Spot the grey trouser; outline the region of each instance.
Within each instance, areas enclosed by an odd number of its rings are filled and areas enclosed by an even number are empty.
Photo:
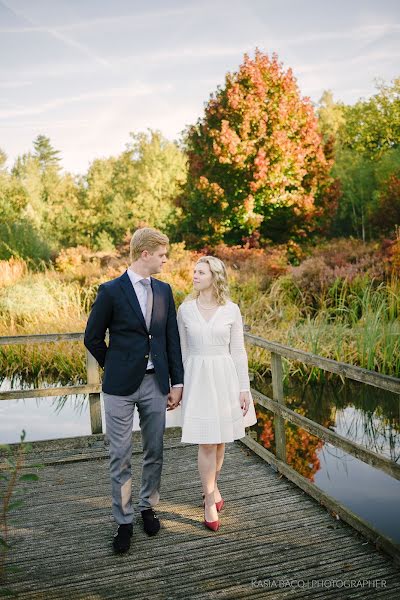
[[[138,410],[143,448],[142,483],[139,496],[139,511],[149,508],[159,503],[159,492],[163,458],[163,436],[165,429],[167,395],[162,394],[154,374],[147,374],[144,378],[139,388],[132,394],[128,396],[120,396],[103,393],[106,425],[106,432],[110,445],[110,472],[112,488],[112,513],[117,524],[124,524],[133,522],[131,461],[132,451],[132,433],[134,409],[136,404]]]

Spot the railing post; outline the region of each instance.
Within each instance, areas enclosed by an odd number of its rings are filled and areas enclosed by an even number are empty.
[[[278,354],[272,351],[271,356],[272,384],[273,388],[273,399],[281,404],[285,404],[283,390],[283,378],[282,357]],[[285,425],[285,420],[277,414],[274,414],[274,428],[276,448],[276,457],[286,463],[286,448]]]
[[[90,393],[89,396],[90,420],[91,424],[91,433],[94,434],[102,433],[102,423],[101,410],[100,393]],[[101,381],[98,364],[96,360],[86,348],[87,383],[90,384],[100,385]]]

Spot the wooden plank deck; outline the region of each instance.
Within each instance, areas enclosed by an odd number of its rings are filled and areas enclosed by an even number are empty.
[[[40,472],[40,481],[32,484],[23,509],[15,513],[12,538],[16,543],[8,562],[22,570],[9,576],[9,588],[22,600],[98,600],[169,599],[302,598],[389,598],[400,598],[400,574],[398,566],[348,525],[333,518],[325,509],[238,442],[228,446],[220,488],[227,503],[221,514],[221,529],[216,533],[206,530],[202,524],[201,492],[196,466],[197,446],[180,444],[176,430],[167,430],[161,501],[157,508],[162,524],[161,533],[150,539],[144,532],[139,518],[135,525],[130,553],[115,556],[110,545],[115,528],[111,515],[107,449],[102,435],[34,444],[29,462],[42,462],[45,466]],[[134,496],[139,487],[140,444],[135,433],[135,443],[133,459]],[[356,588],[332,587],[339,579]],[[374,579],[381,581],[379,589],[372,588]]]

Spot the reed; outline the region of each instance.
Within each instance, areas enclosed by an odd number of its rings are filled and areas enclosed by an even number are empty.
[[[352,283],[346,281],[336,281],[333,286],[318,298],[318,309],[305,303],[301,290],[295,288],[295,284],[289,285],[290,278],[282,277],[275,281],[267,293],[256,295],[244,308],[245,320],[251,327],[253,333],[274,341],[337,360],[398,377],[400,373],[400,282],[394,275],[388,282],[378,282],[364,278],[356,280]],[[330,376],[315,367],[284,361],[285,376],[295,376],[312,380],[320,380]],[[257,369],[261,358],[249,348],[252,367]],[[240,298],[246,298],[246,294],[242,294]]]

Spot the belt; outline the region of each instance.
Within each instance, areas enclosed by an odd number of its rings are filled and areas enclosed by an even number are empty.
[[[147,369],[146,372],[146,374],[153,374],[155,373],[155,369],[153,368],[149,369]]]

